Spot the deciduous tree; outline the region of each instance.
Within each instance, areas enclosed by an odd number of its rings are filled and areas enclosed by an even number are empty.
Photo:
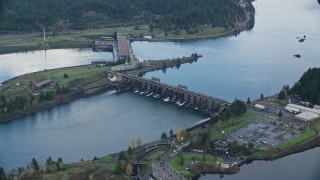
[[[126,174],[130,176],[131,174],[132,176],[133,170],[132,172],[133,168],[132,165],[129,163],[126,168]]]

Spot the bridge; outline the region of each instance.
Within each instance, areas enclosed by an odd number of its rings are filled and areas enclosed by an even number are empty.
[[[152,78],[151,80],[131,75],[125,74],[116,73],[111,71],[107,71],[109,77],[115,77],[113,76],[119,77],[116,79],[121,79],[121,81],[117,82],[114,88],[117,92],[132,90],[136,93],[147,96],[151,96],[155,98],[163,99],[166,102],[174,102],[179,106],[183,106],[192,108],[203,111],[206,115],[213,116],[220,113],[224,110],[230,107],[231,104],[228,101],[196,92],[188,90],[186,85],[178,85],[178,87],[159,82],[161,81],[157,78]]]

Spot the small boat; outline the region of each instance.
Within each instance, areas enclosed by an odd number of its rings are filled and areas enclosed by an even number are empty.
[[[146,95],[146,96],[150,96],[154,93],[152,91],[151,93]]]
[[[301,55],[299,54],[295,54],[294,57],[301,58]]]

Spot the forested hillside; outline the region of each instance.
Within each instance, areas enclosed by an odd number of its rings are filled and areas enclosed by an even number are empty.
[[[245,19],[245,8],[252,10],[251,0],[243,0],[247,6],[240,5],[239,0],[0,0],[0,31],[4,32],[9,31],[39,31],[44,27],[54,30],[60,30],[64,28],[76,29],[99,28],[132,25],[140,25],[145,24],[152,28],[159,28],[166,31],[177,29],[187,29],[196,27],[200,25],[207,25],[215,27],[232,27],[238,22]]]
[[[298,95],[304,100],[309,101],[316,104],[320,104],[320,68],[309,68],[307,72],[306,71],[297,83],[295,83],[295,84],[291,90],[291,92]]]

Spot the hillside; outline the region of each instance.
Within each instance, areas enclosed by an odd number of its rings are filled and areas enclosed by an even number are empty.
[[[244,0],[244,5],[237,0],[145,0],[74,0],[0,0],[0,32],[29,31],[41,31],[43,26],[52,31],[62,31],[70,29],[79,29],[117,27],[132,25],[138,26],[142,25],[146,25],[151,29],[156,28],[167,31],[182,29],[187,30],[204,25],[214,27],[232,27],[246,18],[245,8],[253,12],[252,0]]]
[[[298,82],[294,84],[294,85],[291,90],[291,93],[299,95],[302,99],[303,100],[311,102],[315,104],[320,104],[320,68],[309,68],[307,72],[305,72]]]

